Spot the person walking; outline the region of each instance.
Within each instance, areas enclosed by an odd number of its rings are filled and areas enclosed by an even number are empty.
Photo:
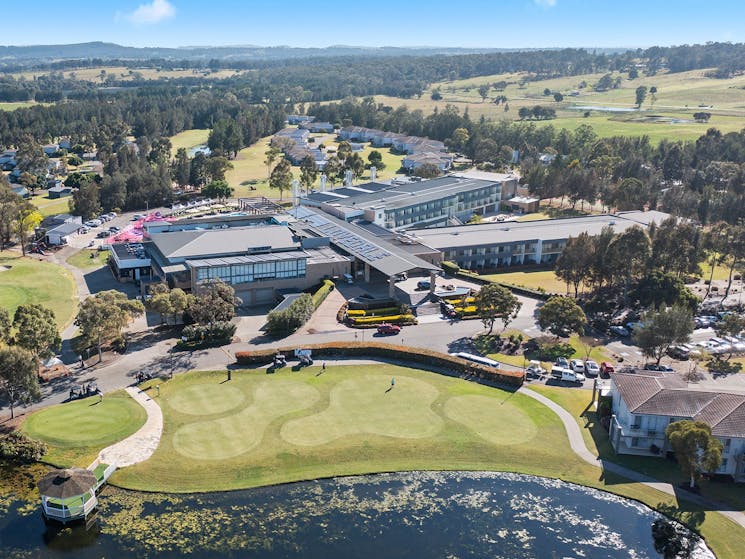
[[[392,377],[391,380],[391,390],[395,385],[395,377]]]
[[[326,364],[325,360],[322,364],[322,371],[325,372],[326,370]]]

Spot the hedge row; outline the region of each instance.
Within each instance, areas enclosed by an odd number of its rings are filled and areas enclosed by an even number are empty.
[[[359,309],[355,310],[347,310],[347,317],[383,316],[387,315],[396,314],[400,312],[399,307],[385,307],[387,308],[368,310],[363,310]]]
[[[331,342],[329,343],[308,345],[303,347],[312,350],[314,358],[330,357],[378,357],[435,367],[456,375],[474,376],[505,387],[516,389],[524,383],[525,375],[523,371],[515,371],[495,369],[467,361],[454,356],[420,348],[373,342]],[[251,351],[236,352],[236,363],[240,365],[257,365],[270,364],[277,353],[282,353],[288,358],[293,358],[295,348],[282,348]]]
[[[316,310],[319,307],[327,297],[335,288],[335,286],[333,282],[329,280],[323,280],[321,287],[317,291],[313,293],[312,298],[313,305]]]
[[[348,318],[351,324],[370,324],[391,323],[395,323],[401,321],[408,321],[414,318],[412,314],[401,315],[403,314],[397,314],[393,315],[375,316],[353,317]]]

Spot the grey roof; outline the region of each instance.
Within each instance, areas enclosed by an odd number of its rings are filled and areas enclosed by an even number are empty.
[[[728,437],[745,438],[745,395],[723,393],[689,389],[684,381],[676,374],[656,374],[652,372],[645,371],[632,374],[628,373],[614,373],[612,379],[631,414],[658,415],[682,418],[689,418],[706,423],[712,428],[712,434],[719,437]]]
[[[65,222],[47,231],[47,235],[51,233],[58,234],[63,236],[78,232],[82,228],[82,224],[71,222]]]
[[[366,193],[344,189],[333,190],[336,194],[341,190],[345,190],[346,198],[338,200],[339,204],[349,207],[366,208],[377,206],[394,209],[428,202],[474,190],[481,189],[500,182],[450,176],[400,185],[390,185],[372,192]],[[363,184],[356,187],[367,190],[367,184]]]
[[[83,495],[94,488],[97,482],[95,474],[90,470],[79,468],[71,468],[67,469],[58,469],[52,470],[40,480],[37,484],[40,494],[47,497],[62,499]]]
[[[560,219],[552,219],[523,222],[488,223],[449,227],[438,227],[414,230],[413,233],[429,246],[440,249],[467,246],[475,246],[536,240],[546,241],[567,239],[585,232],[593,236],[598,235],[603,228],[610,225],[618,234],[635,225],[647,227],[653,222],[660,223],[671,216],[665,213],[656,211],[630,211],[625,212]]]
[[[269,250],[278,250],[295,248],[300,245],[293,237],[292,233],[286,226],[252,226],[220,229],[177,231],[173,232],[162,232],[150,234],[152,241],[164,257],[168,259],[209,257],[220,255],[245,254],[252,249],[265,248]]]
[[[375,268],[387,276],[391,276],[417,269],[432,270],[439,270],[439,268],[415,256],[376,236],[363,228],[323,213],[314,211],[312,208],[301,206],[293,210],[297,219],[306,223],[318,234],[329,238],[331,243]]]

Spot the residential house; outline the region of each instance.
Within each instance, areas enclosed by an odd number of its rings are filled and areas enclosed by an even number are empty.
[[[57,144],[47,144],[42,147],[42,149],[47,156],[51,156],[58,151],[59,151],[59,145]]]
[[[49,188],[47,192],[50,199],[57,199],[70,196],[72,195],[72,188],[60,183],[59,185]]]
[[[31,198],[30,197],[30,193],[26,187],[22,185],[11,185],[11,190],[18,195],[25,199]]]
[[[315,122],[305,123],[300,126],[308,130],[312,133],[334,133],[334,125],[328,122]]]
[[[287,115],[287,120],[288,124],[293,125],[298,125],[312,122],[316,119],[314,116],[304,115]]]
[[[690,388],[686,382],[675,373],[662,373],[650,371],[638,371],[634,373],[614,373],[611,377],[610,396],[612,400],[612,414],[609,430],[609,439],[616,453],[649,456],[664,456],[672,449],[665,435],[666,427],[675,421],[684,420],[702,421],[711,427],[713,436],[719,439],[723,445],[722,464],[713,474],[726,475],[737,481],[745,481],[745,394],[726,393]]]

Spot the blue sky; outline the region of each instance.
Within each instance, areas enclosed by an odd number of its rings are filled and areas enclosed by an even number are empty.
[[[133,46],[244,45],[319,47],[337,44],[373,46],[549,47],[568,46],[630,47],[723,41],[745,42],[745,0],[381,0],[360,2],[353,0],[206,0],[79,0],[66,4],[45,0],[28,2],[9,2],[4,5],[0,45],[15,45],[73,43],[99,40]]]

